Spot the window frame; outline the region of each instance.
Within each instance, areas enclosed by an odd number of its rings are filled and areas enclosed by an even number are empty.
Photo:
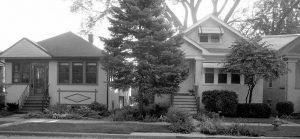
[[[241,74],[235,73],[231,73],[231,79],[231,84],[241,84]],[[232,81],[233,77],[232,79],[233,76],[232,75],[235,75],[233,74],[238,75],[239,75],[239,83],[233,83],[233,79]]]
[[[228,83],[227,80],[228,82],[228,77],[227,73],[225,73],[219,72],[224,68],[219,68],[218,71],[218,84],[227,84]],[[225,75],[226,79],[225,83],[220,83],[220,75]]]
[[[12,78],[11,76],[12,81],[10,81],[14,84],[30,84],[31,80],[31,72],[30,67],[31,69],[31,63],[29,62],[12,62]],[[19,66],[19,71],[18,73],[20,77],[18,78],[20,78],[20,82],[15,82],[15,76],[17,72],[15,72],[15,65],[18,64]],[[23,73],[28,73],[29,79],[28,77],[28,82],[23,82]],[[24,64],[28,64],[29,70],[28,72],[25,72],[21,69],[23,69],[23,66],[20,65],[26,65]]]
[[[200,34],[199,32],[199,42],[205,44],[220,44],[221,43],[221,39],[222,35],[220,34]],[[202,42],[201,40],[201,36],[207,36],[208,37],[208,41],[206,42]],[[212,40],[212,36],[218,36],[219,37],[219,41],[217,42],[213,42]]]
[[[214,84],[215,82],[214,75],[215,77],[214,73],[214,70],[216,69],[213,68],[204,68],[204,83],[207,84]],[[213,75],[212,82],[206,82],[207,76],[206,78],[206,74],[212,74]],[[207,69],[212,69],[212,72],[207,72]]]
[[[57,84],[60,85],[98,85],[98,71],[99,73],[98,65],[99,65],[97,61],[95,60],[88,60],[84,61],[59,61],[57,64]],[[69,82],[67,83],[60,83],[59,80],[59,75],[60,63],[69,63]],[[86,80],[86,76],[87,74],[86,69],[87,65],[86,64],[88,63],[96,63],[96,83],[87,83]],[[73,83],[73,63],[81,63],[83,64],[82,83]]]

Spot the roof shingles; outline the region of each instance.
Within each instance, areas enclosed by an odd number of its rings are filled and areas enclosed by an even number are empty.
[[[93,45],[75,34],[71,32],[67,32],[65,33],[48,39],[38,42],[39,45],[46,49],[46,51],[52,55],[54,57],[98,57],[102,55],[103,53],[103,51]]]

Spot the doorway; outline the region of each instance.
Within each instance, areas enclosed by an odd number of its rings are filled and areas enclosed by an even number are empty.
[[[48,88],[48,67],[47,63],[32,63],[31,70],[31,93],[34,95],[44,95],[46,92]]]

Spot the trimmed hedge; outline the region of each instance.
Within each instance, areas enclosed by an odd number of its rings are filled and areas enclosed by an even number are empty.
[[[237,107],[236,115],[237,117],[250,118],[269,118],[271,114],[271,109],[267,104],[261,103],[249,103],[251,104],[245,103],[247,104],[238,104]]]
[[[221,111],[221,114],[225,116],[231,116],[235,115],[238,102],[238,97],[236,93],[232,91],[224,90],[207,90],[209,91],[204,91],[202,95],[202,102],[205,106],[205,108],[207,111],[219,113],[217,112]]]
[[[276,105],[276,110],[278,111],[278,115],[280,116],[285,115],[291,115],[294,111],[294,104],[292,102],[288,101],[289,102],[278,102]]]

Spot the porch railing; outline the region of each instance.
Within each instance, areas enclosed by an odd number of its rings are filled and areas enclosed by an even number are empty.
[[[48,107],[50,102],[49,103],[50,99],[49,92],[49,88],[50,84],[48,84],[47,88],[45,90],[42,100],[42,110],[45,110],[43,109]]]
[[[18,100],[19,110],[22,108],[25,102],[27,97],[29,96],[29,91],[30,93],[29,88],[29,83],[24,90],[22,94]]]

